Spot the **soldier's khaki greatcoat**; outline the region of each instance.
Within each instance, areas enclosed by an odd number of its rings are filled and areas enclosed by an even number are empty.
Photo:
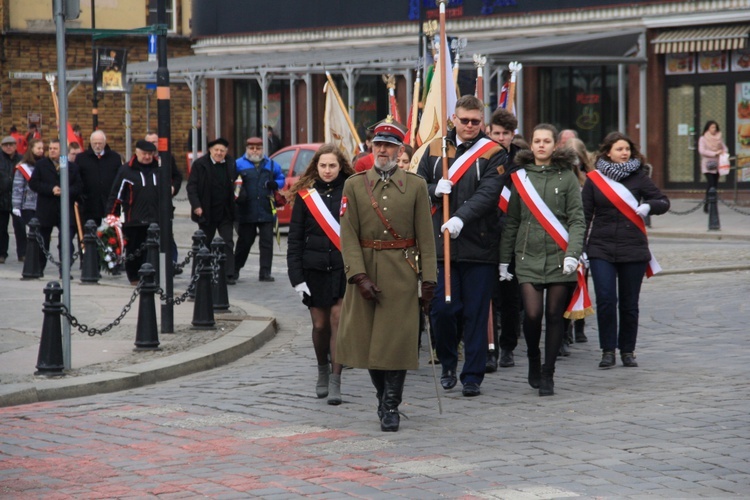
[[[342,251],[347,279],[364,272],[383,291],[379,296],[379,304],[364,299],[355,284],[349,283],[344,298],[337,339],[336,361],[352,367],[382,370],[418,369],[419,304],[418,299],[418,277],[412,265],[420,267],[423,281],[437,282],[436,251],[431,219],[429,198],[426,183],[421,176],[397,169],[385,183],[374,168],[346,179],[342,202],[343,214],[340,219]],[[388,231],[372,206],[364,181],[370,182],[375,199],[383,214],[401,238],[416,239],[418,245],[407,249],[408,262],[403,249],[389,249],[379,250],[361,247],[360,240],[377,240],[392,241],[396,238]]]

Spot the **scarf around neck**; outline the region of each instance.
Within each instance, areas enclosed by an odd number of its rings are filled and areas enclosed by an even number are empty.
[[[602,158],[599,158],[596,163],[596,168],[604,175],[613,180],[618,182],[627,177],[640,168],[641,164],[638,159],[632,159],[623,163],[616,163],[610,162]]]
[[[722,133],[718,132],[712,135],[707,131],[703,136],[706,142],[706,147],[712,151],[719,152],[723,152],[724,148],[722,138]]]

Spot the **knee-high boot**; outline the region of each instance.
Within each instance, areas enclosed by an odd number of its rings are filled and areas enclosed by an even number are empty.
[[[398,411],[398,407],[401,403],[404,383],[406,374],[406,370],[390,370],[385,372],[385,389],[383,395],[383,416],[381,419],[381,430],[385,432],[394,432],[398,431],[400,422],[400,416]]]
[[[376,394],[378,402],[377,412],[378,418],[382,420],[384,414],[383,405],[383,396],[385,388],[385,371],[381,370],[368,370],[370,376],[373,384],[376,389]]]

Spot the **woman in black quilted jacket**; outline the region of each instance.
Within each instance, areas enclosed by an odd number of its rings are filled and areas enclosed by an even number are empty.
[[[318,367],[316,393],[319,398],[328,397],[328,404],[337,405],[341,403],[341,393],[340,389],[342,365],[336,362],[335,346],[342,301],[346,287],[346,278],[341,251],[331,237],[332,225],[320,220],[322,215],[333,219],[338,225],[344,182],[354,172],[349,162],[338,147],[332,144],[323,144],[316,153],[305,171],[291,188],[287,196],[293,202],[288,237],[287,264],[291,284],[309,309],[313,325],[312,336]],[[312,200],[318,200],[311,211]]]

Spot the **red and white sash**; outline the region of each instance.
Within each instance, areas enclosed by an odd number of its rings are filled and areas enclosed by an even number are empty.
[[[499,199],[498,204],[498,208],[505,213],[507,213],[509,203],[511,194],[511,190],[507,186],[503,186]]]
[[[21,163],[16,166],[16,168],[23,176],[27,182],[29,181],[33,173],[33,168],[28,165],[24,163]]]
[[[474,145],[465,151],[462,155],[455,159],[449,170],[448,175],[449,180],[455,185],[476,160],[486,153],[497,146],[497,143],[487,138],[480,138]]]
[[[448,172],[448,178],[454,186],[468,170],[475,161],[487,152],[497,146],[497,143],[487,138],[480,138],[474,145],[465,151],[462,155],[455,159]],[[430,212],[434,215],[437,210],[437,206],[433,205]]]
[[[339,251],[341,251],[340,232],[340,224],[331,213],[320,195],[314,188],[309,189],[300,189],[298,192],[304,202],[316,221]]]
[[[569,235],[568,231],[557,218],[538,193],[528,178],[525,169],[520,169],[511,174],[513,183],[522,199],[532,214],[544,229],[563,251],[567,250]],[[577,268],[577,285],[572,298],[564,314],[564,318],[577,319],[584,318],[588,315],[593,314],[593,307],[588,292],[584,267],[579,260]]]
[[[627,218],[646,235],[647,233],[644,220],[641,216],[636,213],[638,202],[629,189],[619,182],[613,180],[603,175],[597,170],[588,173],[588,176],[594,184],[615,207]],[[651,252],[651,257],[646,270],[646,276],[649,278],[662,270],[662,269]]]

